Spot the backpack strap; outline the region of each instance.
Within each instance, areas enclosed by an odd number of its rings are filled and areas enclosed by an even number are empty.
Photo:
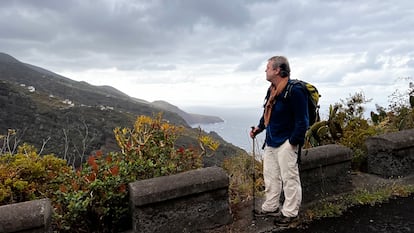
[[[289,81],[286,88],[286,92],[284,96],[285,100],[289,95],[290,98],[292,87],[297,84],[300,84],[302,87],[303,89],[303,86],[300,80],[296,79],[293,79],[289,80]]]
[[[302,88],[304,88],[300,80],[296,79],[292,79],[288,84],[286,92],[284,96],[284,98],[290,97],[291,93],[292,87],[297,84],[300,84]],[[301,160],[302,148],[303,145],[299,144],[298,146],[297,157],[297,164],[299,165],[301,164]]]

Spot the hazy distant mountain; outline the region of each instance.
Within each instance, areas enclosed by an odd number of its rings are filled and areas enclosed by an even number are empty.
[[[188,113],[169,103],[165,101],[155,101],[151,103],[157,107],[173,112],[174,112],[181,116],[187,123],[191,125],[201,123],[205,124],[223,122],[225,121],[219,117],[215,116],[203,115],[198,114]]]
[[[220,118],[186,113],[178,108],[163,101],[157,101],[153,103],[144,100],[133,98],[110,86],[96,86],[83,82],[78,82],[39,67],[23,63],[9,55],[0,52],[0,134],[6,134],[8,129],[19,129],[19,140],[30,143],[41,149],[45,143],[44,153],[54,153],[61,157],[72,158],[81,155],[88,155],[92,151],[97,149],[112,150],[117,148],[112,131],[115,127],[132,127],[137,115],[145,115],[152,116],[159,112],[163,112],[163,117],[171,123],[184,126],[190,131],[196,131],[196,129],[191,129],[188,124],[219,121]],[[223,146],[219,148],[218,155],[214,160],[221,161],[224,156],[229,156],[240,153],[240,149],[224,141],[217,135],[212,132],[213,136],[220,140]],[[192,136],[184,136],[179,139],[181,144],[197,144],[196,138]],[[196,135],[196,133],[190,133],[187,135]]]

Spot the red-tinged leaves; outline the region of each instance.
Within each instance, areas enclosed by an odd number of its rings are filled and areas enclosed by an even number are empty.
[[[119,167],[117,166],[115,166],[110,169],[110,173],[114,176],[119,174]]]
[[[88,182],[93,182],[96,178],[96,172],[95,174],[94,172],[86,176],[86,178]]]
[[[126,187],[128,187],[124,184],[121,184],[118,189],[118,191],[122,193],[126,192]]]
[[[103,156],[103,152],[101,150],[97,150],[99,151],[96,151],[96,157],[97,157],[99,158]]]
[[[62,193],[66,193],[67,191],[67,190],[66,186],[62,184],[63,185],[60,185],[59,189]]]
[[[89,156],[88,160],[88,164],[92,167],[93,171],[98,172],[98,166],[96,162],[96,158],[93,156]]]
[[[71,186],[72,184],[72,188],[74,191],[78,191],[79,189],[79,185],[76,181],[72,181]]]

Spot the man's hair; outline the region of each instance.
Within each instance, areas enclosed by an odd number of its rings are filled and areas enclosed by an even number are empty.
[[[282,56],[274,56],[270,58],[269,57],[268,61],[272,61],[272,68],[275,69],[279,68],[281,69],[280,76],[283,77],[289,77],[290,75],[290,68],[289,63],[286,57]]]

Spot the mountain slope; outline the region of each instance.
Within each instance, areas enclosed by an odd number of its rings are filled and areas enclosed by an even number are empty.
[[[8,54],[0,53],[0,68],[1,80],[5,80],[29,86],[33,86],[36,90],[67,99],[75,103],[79,103],[90,106],[107,106],[116,108],[120,110],[139,114],[150,115],[153,111],[158,112],[163,111],[165,118],[174,123],[185,125],[199,123],[213,123],[222,121],[220,118],[216,117],[186,113],[180,109],[162,100],[162,104],[153,104],[141,99],[133,98],[118,90],[109,86],[96,86],[83,82],[78,82],[39,67],[24,63],[19,61]]]
[[[115,127],[132,127],[138,115],[152,116],[159,112],[163,112],[163,117],[172,124],[185,126],[187,133],[178,139],[179,145],[197,145],[197,130],[190,128],[185,120],[177,113],[155,105],[146,101],[130,97],[112,87],[105,86],[97,87],[84,82],[77,82],[38,67],[22,63],[8,55],[0,53],[0,135],[7,134],[8,129],[16,129],[18,133],[18,141],[29,143],[43,150],[43,154],[53,153],[60,157],[66,158],[74,164],[78,164],[93,151],[99,149],[106,151],[114,151],[118,149],[112,132]],[[224,158],[246,152],[222,140],[218,135],[211,133],[213,137],[219,140],[221,144],[216,156],[204,162],[208,165],[219,165]]]
[[[188,125],[185,121],[175,113],[155,108],[148,103],[138,101],[118,91],[111,91],[106,87],[97,87],[84,82],[78,82],[53,73],[40,68],[33,69],[33,66],[22,63],[8,55],[0,52],[0,80],[4,80],[28,86],[32,86],[38,91],[69,100],[76,104],[80,104],[90,106],[106,106],[115,108],[119,111],[131,112],[140,115],[151,115],[157,112],[164,111],[164,118],[175,124]]]

